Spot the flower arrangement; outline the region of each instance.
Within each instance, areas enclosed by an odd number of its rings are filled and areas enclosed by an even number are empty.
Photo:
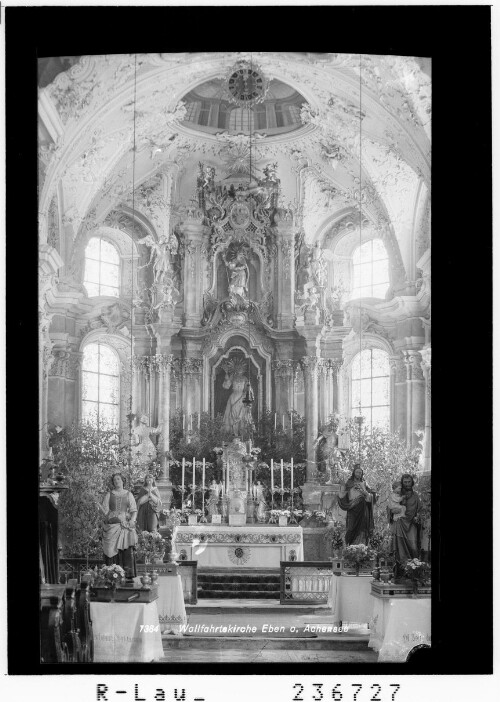
[[[384,524],[382,527],[378,526],[375,529],[369,540],[370,547],[376,552],[377,564],[380,558],[386,559],[390,557],[393,551],[392,540],[392,536],[389,524]]]
[[[406,561],[404,565],[404,575],[413,582],[415,588],[420,585],[424,585],[425,581],[429,579],[430,573],[430,568],[429,564],[416,558],[414,558]]]
[[[138,536],[137,553],[147,561],[152,559],[161,557],[165,550],[166,546],[166,542],[159,532],[155,532],[141,531]]]
[[[291,511],[287,509],[279,510],[274,509],[276,510],[270,510],[269,513],[270,517],[269,518],[269,523],[278,523],[279,519],[279,517],[283,517],[284,516],[288,518],[291,516]]]
[[[317,510],[312,511],[308,510],[303,510],[303,518],[313,518],[317,522],[327,524],[327,516],[325,511]]]
[[[377,553],[371,548],[363,544],[354,544],[346,547],[343,552],[343,557],[345,562],[351,565],[356,569],[356,573],[358,574],[360,569],[364,567],[368,567],[375,558]]]
[[[110,565],[105,565],[100,568],[96,573],[97,578],[102,582],[108,587],[116,587],[125,577],[125,572],[122,567],[116,564]]]
[[[327,543],[331,543],[331,550],[336,551],[341,550],[344,546],[345,526],[343,523],[337,520],[333,520],[328,524],[323,538]]]

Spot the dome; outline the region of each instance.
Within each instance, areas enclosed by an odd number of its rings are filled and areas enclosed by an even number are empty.
[[[291,132],[301,127],[300,109],[307,100],[294,88],[277,79],[270,80],[264,97],[261,101],[251,105],[241,104],[231,98],[226,87],[227,82],[223,77],[204,82],[193,89],[182,98],[187,108],[185,125],[198,131],[213,133],[224,131],[231,133],[241,133],[260,132],[271,135]]]

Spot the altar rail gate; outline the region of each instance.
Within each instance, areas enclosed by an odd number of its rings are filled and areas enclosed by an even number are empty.
[[[90,569],[99,568],[104,565],[104,560],[98,559],[72,558],[61,558],[59,562],[59,578],[61,582],[66,582],[75,577],[79,583],[83,575]],[[197,595],[197,561],[179,561],[178,565],[181,578],[185,604],[196,604],[198,600]],[[147,566],[148,573],[154,568],[160,575],[167,566],[166,562]],[[137,574],[141,576],[145,569],[145,565],[137,563]]]
[[[295,604],[300,605],[307,604],[316,605],[327,604],[333,574],[331,561],[299,561],[295,562],[280,561],[280,604]]]

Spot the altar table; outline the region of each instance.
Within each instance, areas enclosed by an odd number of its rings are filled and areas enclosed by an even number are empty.
[[[378,662],[404,662],[412,649],[416,646],[424,644],[431,645],[431,601],[430,597],[381,598],[373,597],[374,604],[369,646],[379,653]]]
[[[373,604],[373,599],[371,595],[371,589],[372,575],[342,575],[338,576],[332,575],[328,600],[328,605],[332,608],[333,616],[333,620],[335,624],[342,622],[344,626],[349,623],[364,624],[368,624],[372,618]]]
[[[303,549],[303,529],[299,526],[280,527],[272,524],[258,525],[247,524],[243,526],[213,525],[199,524],[195,526],[178,526],[175,543],[177,552],[186,560],[198,560],[198,566],[230,568],[238,567],[249,568],[263,567],[268,568],[280,568],[280,561],[300,561],[304,560]]]
[[[148,662],[161,659],[164,655],[162,646],[161,633],[156,600],[149,603],[127,603],[91,602],[90,607],[94,641],[94,662]],[[141,624],[144,626],[141,632]]]

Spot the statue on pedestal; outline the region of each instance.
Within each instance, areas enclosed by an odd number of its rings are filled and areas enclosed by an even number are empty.
[[[233,435],[241,437],[248,419],[248,413],[243,401],[248,380],[246,373],[247,371],[247,364],[242,359],[236,358],[237,359],[227,361],[223,366],[226,376],[222,386],[226,390],[231,388],[232,392],[227,401],[223,419],[224,428],[233,433]]]
[[[265,488],[259,479],[255,488],[255,498],[257,502],[257,521],[260,523],[264,523],[266,520],[266,514],[268,507],[267,503],[265,499]]]
[[[207,503],[208,517],[219,514],[218,506],[220,490],[220,485],[213,479],[209,487],[210,493]]]

